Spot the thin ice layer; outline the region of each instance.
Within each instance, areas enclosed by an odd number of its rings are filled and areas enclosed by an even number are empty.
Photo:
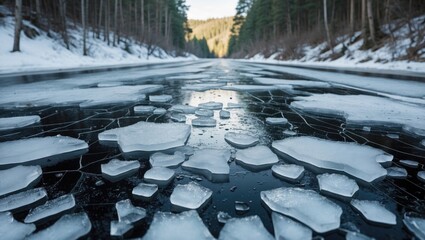
[[[387,171],[377,162],[390,160],[394,157],[381,150],[372,147],[351,142],[343,142],[326,140],[313,137],[302,136],[298,137],[287,138],[283,140],[273,141],[272,146],[280,156],[289,160],[303,163],[313,168],[328,169],[346,173],[356,178],[369,182],[386,177]]]
[[[230,169],[228,163],[229,158],[230,160],[231,154],[229,150],[209,149],[202,149],[200,150],[196,150],[194,154],[189,158],[189,160],[183,163],[182,166],[183,169],[191,171],[202,174],[210,180],[216,177],[224,176],[228,176]]]
[[[32,165],[51,166],[56,164],[61,161],[76,158],[87,152],[88,145],[85,141],[70,137],[64,136],[55,136],[53,137],[38,137],[5,142],[0,143],[0,152],[2,153],[0,156],[0,169],[15,166],[20,164],[27,165]]]
[[[303,223],[319,233],[324,233],[339,228],[340,224],[340,217],[342,213],[342,209],[336,204],[312,190],[307,190],[299,188],[287,188],[283,187],[267,191],[263,191],[260,193],[262,201],[272,210],[293,218]]]
[[[133,188],[132,193],[135,197],[143,198],[148,199],[150,198],[157,193],[158,189],[158,185],[155,184],[141,183],[137,185],[137,186]]]
[[[272,212],[272,219],[275,237],[275,239],[280,240],[307,240],[312,239],[312,230],[304,225],[300,223],[295,221],[290,218],[275,212]]]
[[[245,148],[254,146],[259,142],[259,138],[257,137],[252,136],[248,134],[239,133],[227,132],[224,137],[226,141],[227,142],[231,145],[237,148]]]
[[[133,109],[136,114],[152,114],[153,112],[156,108],[157,107],[151,106],[142,105],[138,106],[135,106],[134,109]]]
[[[266,91],[277,90],[278,88],[278,87],[270,85],[271,86],[257,85],[230,85],[222,87],[223,90],[243,91],[246,92],[261,92]]]
[[[47,193],[45,189],[43,188],[36,188],[34,189],[30,189],[26,191],[7,196],[1,199],[0,200],[0,212],[12,211],[13,212],[23,211],[28,209],[35,204],[45,201],[47,198]]]
[[[252,79],[257,83],[259,84],[270,85],[290,85],[304,87],[306,87],[327,88],[331,86],[329,83],[325,82],[316,81],[304,80],[295,80],[283,79],[271,78],[257,77]]]
[[[82,213],[69,214],[63,216],[51,226],[32,235],[28,237],[28,240],[65,240],[78,239],[88,234],[91,230],[92,225],[86,213],[82,212]]]
[[[211,198],[212,194],[211,190],[198,184],[198,183],[192,181],[187,184],[181,185],[183,184],[178,184],[174,189],[170,197],[170,202],[175,206],[185,209],[195,210],[201,207]]]
[[[185,154],[179,151],[177,151],[172,155],[166,154],[159,152],[155,153],[151,155],[149,160],[151,167],[176,167],[182,163],[185,159]]]
[[[411,213],[407,212],[409,213],[405,213],[404,217],[403,222],[405,225],[418,239],[423,240],[425,239],[425,218],[420,217],[418,216],[414,216],[418,214]]]
[[[11,194],[28,188],[36,184],[40,178],[42,174],[42,170],[40,166],[22,166],[21,165],[5,170],[0,170],[0,196]]]
[[[108,130],[103,132],[98,135],[99,141],[116,141],[120,147],[121,151],[125,153],[140,151],[144,152],[161,151],[183,146],[189,137],[191,130],[191,126],[181,123],[163,123],[139,122],[138,123],[125,127]]]
[[[361,200],[354,199],[351,201],[351,205],[362,214],[364,218],[368,221],[372,223],[375,223],[389,225],[394,225],[397,223],[395,214],[394,214],[385,208],[384,205],[377,201]]]
[[[277,164],[272,166],[272,171],[276,176],[285,180],[294,181],[298,181],[304,174],[304,167],[302,166],[297,165],[293,164]]]
[[[201,83],[197,84],[186,85],[181,88],[183,90],[201,91],[205,91],[213,89],[217,89],[221,87],[227,85],[224,83]]]
[[[24,116],[14,117],[0,118],[0,131],[15,129],[23,128],[40,122],[40,117],[37,115],[33,115],[29,116]]]
[[[253,215],[255,216],[251,216],[243,218],[233,218],[228,220],[225,225],[220,232],[218,240],[225,240],[229,239],[236,240],[274,240],[273,236],[267,231],[258,215]]]
[[[34,231],[36,230],[36,226],[33,224],[26,224],[19,222],[14,219],[12,214],[9,212],[0,212],[0,233],[1,239],[14,240],[19,240],[23,239]]]
[[[319,186],[321,192],[325,192],[330,194],[334,194],[339,196],[351,198],[359,189],[359,188],[355,180],[351,179],[344,175],[338,174],[332,174],[324,173],[326,174],[317,175]]]
[[[175,175],[175,171],[164,167],[153,167],[144,173],[144,179],[146,182],[163,185],[167,185],[174,177]]]
[[[425,136],[425,112],[422,105],[393,100],[388,98],[364,95],[347,95],[325,94],[316,94],[306,97],[297,97],[295,101],[291,103],[291,106],[297,109],[312,113],[336,115],[345,118],[348,125],[362,126],[366,125],[373,126],[389,126],[400,127],[409,133],[413,133],[418,135]]]
[[[117,181],[129,176],[137,172],[140,167],[140,163],[136,160],[132,161],[126,161],[115,159],[111,159],[108,163],[104,164],[101,164],[101,168],[102,176],[112,181]]]
[[[195,210],[188,211],[177,214],[166,212],[159,212],[155,213],[153,220],[147,232],[143,237],[143,240],[209,240],[213,240],[214,238],[211,234],[208,229],[204,224],[198,214]]]
[[[26,223],[32,223],[39,222],[47,218],[53,217],[71,209],[75,207],[75,200],[73,195],[71,194],[67,194],[54,199],[48,201],[44,204],[35,208],[30,210],[24,221]]]
[[[128,224],[135,223],[146,217],[146,210],[143,208],[134,206],[129,199],[125,199],[120,201],[115,204],[115,207],[117,211],[118,219],[119,222],[124,222]]]
[[[244,166],[257,169],[265,169],[269,168],[274,164],[275,164],[279,161],[278,157],[267,147],[265,146],[255,146],[253,147],[241,150],[236,151],[236,162]]]

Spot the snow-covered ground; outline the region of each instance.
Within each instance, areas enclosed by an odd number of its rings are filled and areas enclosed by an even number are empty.
[[[342,36],[337,39],[337,43],[334,48],[334,52],[340,54],[345,45],[346,48],[345,53],[335,60],[331,59],[332,52],[330,49],[326,51],[327,46],[326,42],[316,45],[303,45],[300,50],[303,57],[293,60],[277,60],[285,49],[277,52],[266,58],[261,52],[248,59],[251,61],[282,64],[289,65],[308,65],[316,67],[324,67],[351,68],[392,70],[419,72],[425,73],[425,48],[419,51],[419,58],[423,61],[416,61],[400,60],[407,55],[408,48],[412,46],[412,40],[409,36],[409,26],[406,24],[396,28],[396,22],[383,25],[381,31],[391,36],[389,29],[396,29],[391,31],[394,41],[388,41],[376,50],[362,50],[363,42],[363,38],[350,44],[350,40],[359,36],[361,32],[354,33],[353,36]],[[415,32],[413,35],[414,43],[421,40],[421,35],[417,32],[424,27],[425,15],[412,19],[411,26]]]
[[[131,44],[127,52],[125,44],[121,42],[120,46],[113,47],[112,44],[108,46],[103,40],[103,36],[99,39],[92,37],[93,33],[89,31],[87,44],[88,52],[88,56],[83,56],[82,51],[83,47],[82,32],[81,28],[69,28],[68,32],[70,41],[70,50],[66,48],[59,34],[50,31],[52,37],[48,37],[47,33],[37,28],[29,22],[24,20],[24,24],[37,30],[40,35],[33,39],[28,38],[22,31],[20,44],[21,52],[11,52],[13,46],[14,34],[14,19],[8,12],[8,16],[0,19],[0,74],[8,73],[47,70],[60,70],[74,68],[138,64],[191,60],[197,59],[194,55],[188,54],[184,57],[175,57],[161,49],[158,46],[149,57],[147,46],[138,44],[131,40]],[[8,10],[1,8],[2,13]]]

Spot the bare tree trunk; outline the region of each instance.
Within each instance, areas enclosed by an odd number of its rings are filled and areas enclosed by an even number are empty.
[[[331,41],[330,33],[328,24],[327,15],[327,0],[323,0],[324,14],[324,21],[325,27],[327,38],[328,43],[330,50],[331,48],[332,53],[334,53],[334,51]]]
[[[41,16],[41,0],[36,0],[36,23],[39,24]]]
[[[62,27],[64,42],[66,46],[67,49],[69,49],[69,40],[67,30],[66,10],[66,0],[60,0],[59,4],[60,12],[61,23]]]
[[[364,43],[364,45],[367,45],[368,39],[368,30],[366,16],[366,0],[362,0],[361,17],[362,31],[362,35]]]
[[[354,34],[354,27],[355,11],[355,0],[350,0],[350,27],[351,35]]]
[[[87,56],[86,41],[87,36],[86,23],[86,0],[81,0],[81,14],[82,18],[83,36],[83,55],[86,56]]]
[[[114,27],[113,42],[113,46],[116,46],[116,42],[117,36],[118,26],[117,22],[118,18],[118,0],[115,0],[114,11]]]
[[[374,45],[376,45],[375,30],[374,24],[373,11],[372,4],[372,0],[367,0],[367,15],[369,24],[370,36],[372,41]]]
[[[97,34],[97,38],[100,38],[100,32],[102,21],[103,4],[103,0],[100,0],[99,13],[98,28]]]
[[[288,34],[291,35],[292,35],[292,25],[290,11],[290,4],[289,0],[286,0],[286,26],[287,24],[286,28],[288,29],[286,29]]]
[[[144,22],[144,0],[141,0],[141,34],[140,39],[141,43],[143,42],[144,38],[145,29]]]
[[[15,52],[20,51],[20,34],[22,27],[22,0],[16,0],[15,3],[15,26],[14,41],[13,48],[12,52]]]

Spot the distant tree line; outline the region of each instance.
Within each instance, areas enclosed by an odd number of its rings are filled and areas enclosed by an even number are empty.
[[[91,37],[101,39],[109,44],[114,46],[121,45],[128,46],[130,40],[139,44],[146,44],[151,54],[157,45],[166,50],[185,50],[185,37],[189,29],[187,23],[187,7],[184,0],[15,0],[17,1],[7,0],[2,3],[14,10],[16,19],[15,32],[15,42],[12,51],[20,51],[19,42],[20,33],[26,26],[22,25],[21,19],[28,20],[36,26],[49,33],[53,31],[61,34],[64,45],[68,48],[73,44],[68,32],[71,28],[76,29],[79,25],[82,31],[83,45],[82,54],[87,56],[87,39]]]
[[[328,42],[328,51],[339,41],[336,37],[344,35],[352,37],[354,32],[361,31],[361,35],[356,37],[363,39],[363,47],[367,49],[377,47],[385,34],[378,28],[383,24],[396,20],[399,25],[406,24],[414,17],[425,13],[425,0],[419,0],[239,0],[236,9],[229,46],[228,54],[235,57],[242,57],[262,51],[266,56],[284,48],[283,58],[297,58],[299,46],[306,43],[319,43],[324,41]],[[425,47],[425,42],[424,38],[417,40],[418,49]],[[391,32],[396,29],[398,25],[392,25]],[[409,31],[416,31],[412,27]],[[359,39],[351,39],[354,41]]]

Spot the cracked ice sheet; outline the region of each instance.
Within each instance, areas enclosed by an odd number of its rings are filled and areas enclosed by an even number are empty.
[[[294,102],[291,103],[291,106],[302,111],[321,114],[341,116],[345,118],[347,125],[363,126],[367,125],[378,126],[388,126],[401,127],[407,132],[423,136],[425,136],[425,115],[424,106],[420,105],[405,103],[381,97],[362,95],[346,95],[324,94],[317,94],[306,97],[296,97]]]

